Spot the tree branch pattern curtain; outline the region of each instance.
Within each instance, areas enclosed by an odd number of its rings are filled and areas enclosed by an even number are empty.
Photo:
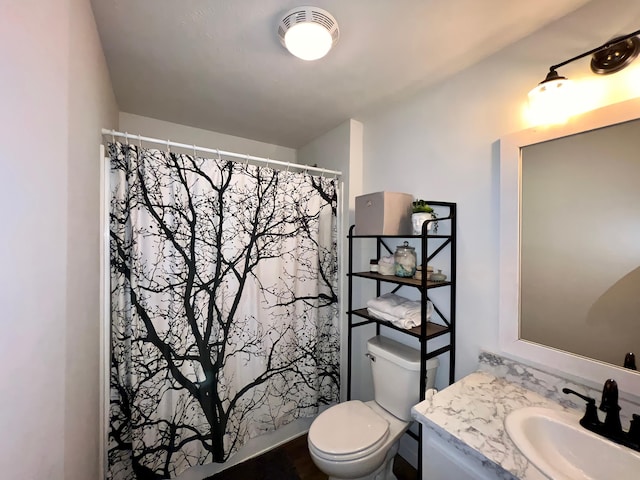
[[[249,439],[299,418],[317,413],[319,405],[339,401],[339,335],[337,306],[336,181],[304,173],[283,171],[219,159],[207,159],[113,142],[108,147],[111,167],[110,255],[111,259],[111,377],[108,476],[111,480],[173,478],[192,465],[224,461]]]

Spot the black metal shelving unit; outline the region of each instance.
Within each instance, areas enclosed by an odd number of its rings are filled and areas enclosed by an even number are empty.
[[[351,399],[352,355],[352,329],[365,325],[376,324],[376,334],[380,335],[382,327],[395,330],[419,339],[421,354],[420,383],[420,401],[424,400],[426,384],[426,364],[429,359],[448,353],[449,357],[449,384],[453,383],[455,375],[456,263],[456,222],[457,204],[449,202],[427,201],[429,205],[436,207],[439,229],[446,230],[447,234],[432,234],[427,232],[427,221],[423,225],[422,235],[354,235],[354,226],[350,227],[348,238],[349,247],[348,286],[348,336],[347,399]],[[376,296],[380,296],[382,283],[394,285],[392,293],[402,288],[416,288],[420,291],[421,311],[421,324],[411,329],[403,329],[383,320],[369,315],[366,308],[353,308],[353,283],[356,278],[375,282]],[[389,244],[390,239],[420,239],[421,247],[418,264],[422,265],[423,275],[421,280],[379,274],[366,271],[358,272],[354,271],[354,243],[363,239],[375,239],[377,258],[380,258],[383,252],[394,253]],[[449,255],[449,265],[448,280],[443,282],[427,281],[427,266],[432,264],[433,260],[448,249]],[[448,316],[428,295],[433,289],[448,289]],[[420,425],[418,435],[410,431],[406,432],[419,442],[418,469],[418,479],[422,476],[422,426]],[[444,346],[429,350],[429,341],[442,336],[448,336],[448,340]],[[427,299],[432,301],[435,315],[428,322],[426,305]],[[441,215],[440,210],[446,211],[446,215]]]

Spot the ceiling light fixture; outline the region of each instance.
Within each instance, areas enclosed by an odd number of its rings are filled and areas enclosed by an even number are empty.
[[[629,65],[637,56],[640,51],[640,40],[638,37],[640,30],[633,32],[633,33],[615,38],[604,44],[598,47],[578,55],[556,65],[551,66],[545,79],[530,92],[540,91],[542,86],[547,91],[556,87],[563,82],[566,82],[566,78],[561,76],[557,73],[557,69],[579,59],[589,55],[593,55],[591,62],[591,69],[594,73],[601,74],[609,74],[617,72]]]
[[[278,34],[282,43],[292,55],[305,60],[316,60],[325,56],[337,42],[339,38],[339,31],[336,19],[327,11],[316,7],[308,6],[303,6],[289,10],[283,17],[278,26]]]

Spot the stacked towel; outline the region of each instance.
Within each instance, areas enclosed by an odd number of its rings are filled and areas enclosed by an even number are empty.
[[[370,315],[388,321],[401,328],[412,328],[420,324],[421,305],[419,301],[413,301],[398,295],[392,293],[388,293],[367,302],[367,309]],[[430,301],[427,301],[427,320],[431,317],[433,306]]]

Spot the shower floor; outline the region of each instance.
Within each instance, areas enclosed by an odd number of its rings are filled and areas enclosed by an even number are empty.
[[[275,449],[241,463],[215,475],[208,477],[204,480],[327,480],[327,476],[317,469],[308,452],[307,445],[307,436],[303,435]],[[398,454],[394,463],[394,472],[398,480],[417,480],[417,471]]]

